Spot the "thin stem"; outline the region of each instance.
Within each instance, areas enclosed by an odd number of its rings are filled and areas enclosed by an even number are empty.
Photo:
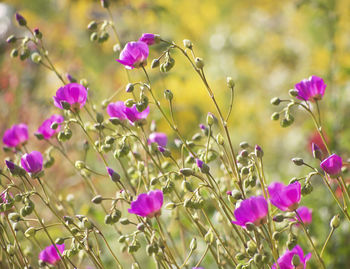
[[[332,227],[330,232],[324,244],[320,253],[320,257],[322,257],[324,251],[331,237],[335,230],[333,227]]]

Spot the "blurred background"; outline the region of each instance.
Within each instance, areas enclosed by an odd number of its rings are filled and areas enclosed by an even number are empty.
[[[223,111],[228,111],[230,92],[226,85],[226,76],[232,76],[236,82],[234,104],[229,126],[237,151],[239,142],[248,141],[251,145],[258,144],[264,149],[266,170],[270,181],[276,180],[288,182],[291,177],[305,175],[309,171],[293,165],[290,159],[297,156],[314,166],[318,165],[310,153],[310,142],[314,137],[315,131],[311,121],[303,111],[294,111],[295,122],[291,127],[284,129],[275,121],[270,120],[271,114],[279,109],[269,104],[273,96],[288,98],[288,91],[299,81],[312,75],[322,76],[328,86],[321,107],[324,129],[332,149],[346,158],[350,148],[350,79],[350,0],[315,0],[293,1],[253,0],[240,1],[224,0],[217,1],[203,0],[111,0],[112,15],[123,47],[126,42],[136,40],[145,32],[158,33],[164,39],[181,45],[184,38],[193,42],[196,55],[204,59],[208,79]],[[13,46],[6,43],[6,38],[13,33],[18,37],[28,35],[15,22],[14,13],[19,12],[26,18],[30,28],[38,27],[43,34],[46,46],[55,65],[62,75],[69,74],[79,80],[85,77],[93,94],[91,99],[99,108],[102,101],[119,91],[114,101],[128,99],[123,90],[128,81],[123,66],[117,63],[118,54],[112,50],[117,42],[113,35],[104,43],[91,42],[87,25],[92,20],[100,21],[108,18],[108,14],[100,5],[99,1],[77,0],[9,0],[0,2],[0,133],[18,121],[28,123],[31,135],[49,114],[59,111],[52,104],[52,97],[61,84],[55,75],[28,60],[22,61],[9,57]],[[162,97],[164,88],[173,90],[176,114],[181,132],[189,139],[194,133],[199,131],[198,125],[205,122],[207,111],[216,112],[202,83],[182,55],[175,51],[172,55],[176,62],[174,68],[168,73],[160,73],[158,69],[147,67],[157,96]],[[320,195],[312,195],[312,201],[304,200],[306,204],[315,210],[312,234],[324,236],[327,232],[332,209],[325,200],[326,190],[321,186],[315,190]],[[348,268],[350,264],[346,239],[340,232],[335,234],[325,258],[330,268]],[[149,64],[166,48],[161,45],[151,46]],[[166,132],[170,131],[158,114],[153,113],[160,131]],[[133,70],[130,74],[133,83],[145,78],[141,70]],[[29,148],[34,148],[37,142],[33,138]],[[337,248],[337,258],[330,259]],[[344,224],[343,231],[348,231],[349,227]]]

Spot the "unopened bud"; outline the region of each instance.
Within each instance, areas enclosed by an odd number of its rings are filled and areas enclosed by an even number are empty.
[[[192,43],[190,40],[186,39],[184,39],[183,42],[184,47],[190,49],[192,49],[193,44]]]
[[[293,158],[292,160],[295,165],[300,166],[304,164],[303,159],[301,158]]]
[[[197,247],[197,242],[196,238],[193,238],[191,241],[190,245],[190,249],[193,250],[195,250]]]
[[[101,203],[103,199],[101,195],[98,195],[94,197],[91,201],[96,204],[100,204]]]
[[[34,236],[36,232],[36,229],[33,227],[29,227],[24,233],[24,235],[28,238]]]
[[[272,98],[270,102],[272,105],[276,105],[276,106],[280,104],[281,100],[279,99],[281,98],[276,97]]]
[[[35,52],[31,54],[31,59],[34,63],[38,64],[40,63],[42,59],[39,53]]]
[[[153,59],[152,64],[151,62],[151,67],[152,69],[157,67],[161,64],[160,63],[159,59]]]
[[[131,93],[129,92],[133,92],[134,88],[134,84],[130,83],[129,82],[126,86],[125,90],[127,91],[125,92]]]
[[[234,88],[235,84],[234,81],[232,77],[227,77],[227,86],[230,88]]]
[[[75,165],[76,169],[80,170],[85,168],[85,163],[82,161],[79,160],[75,162]]]
[[[332,219],[330,223],[331,228],[336,229],[338,226],[339,228],[340,223],[340,219],[339,215],[335,215]]]
[[[195,66],[200,69],[202,69],[204,66],[204,62],[202,58],[196,57],[195,60]]]
[[[294,89],[290,89],[289,91],[289,95],[292,97],[294,97],[298,96],[298,91]]]
[[[184,169],[180,169],[180,173],[184,175],[185,176],[190,176],[194,174],[194,171],[192,169],[188,168],[182,168]]]
[[[173,92],[172,94],[171,90],[166,89],[165,91],[164,89],[164,95],[167,100],[171,101],[173,98]]]

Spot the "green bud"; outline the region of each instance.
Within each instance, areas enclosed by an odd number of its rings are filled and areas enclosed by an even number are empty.
[[[181,185],[184,192],[193,192],[193,190],[191,184],[186,180],[185,179],[182,183],[182,185]]]
[[[15,212],[11,213],[8,215],[8,217],[12,222],[17,222],[21,220],[21,216],[17,213]]]
[[[272,234],[272,238],[276,241],[278,241],[280,238],[280,233],[279,232],[275,232]]]
[[[110,4],[110,0],[101,0],[101,6],[104,8],[109,8]]]
[[[224,140],[223,136],[219,133],[216,137],[216,140],[219,145],[224,145]]]
[[[257,248],[256,244],[252,241],[248,241],[247,248],[247,252],[252,255],[253,254],[256,252]]]
[[[292,97],[294,97],[298,96],[298,91],[294,89],[290,89],[289,91],[289,95]]]
[[[232,196],[235,200],[239,200],[242,199],[242,193],[240,191],[236,190],[232,190]]]
[[[15,253],[15,247],[13,245],[9,244],[8,244],[6,248],[7,253],[11,256],[13,256]]]
[[[173,98],[173,94],[170,90],[166,89],[165,91],[164,89],[164,97],[169,101],[171,101]]]
[[[6,40],[7,43],[14,43],[18,40],[17,39],[14,35],[10,35]]]
[[[27,238],[35,236],[36,230],[34,227],[29,227],[24,233],[24,234]]]
[[[277,121],[278,119],[279,121],[280,116],[281,115],[277,112],[274,112],[271,116],[271,120]]]
[[[92,21],[88,24],[87,29],[88,29],[93,31],[97,29],[97,25],[96,21]]]
[[[300,261],[300,257],[298,255],[294,255],[292,259],[292,263],[295,268],[299,268],[297,267],[301,264]]]
[[[172,210],[176,208],[176,204],[171,202],[165,205],[165,209],[170,210]]]
[[[310,182],[306,182],[304,186],[302,186],[301,191],[302,195],[306,195],[311,193],[313,191],[313,187],[311,183]]]
[[[81,170],[85,168],[86,167],[84,162],[80,160],[79,160],[75,162],[75,168],[79,170]]]
[[[97,40],[98,38],[98,33],[96,32],[92,32],[94,33],[91,33],[90,37],[90,41],[92,41],[92,42]]]
[[[159,59],[153,59],[152,64],[151,62],[151,67],[152,69],[157,67],[161,64],[160,63]]]
[[[276,97],[272,98],[270,102],[272,105],[276,105],[276,106],[280,104],[281,102],[280,98]]]
[[[283,222],[285,217],[283,217],[285,216],[281,214],[277,214],[277,215],[273,217],[273,221],[278,222]]]
[[[230,88],[234,88],[235,84],[234,81],[232,77],[227,77],[227,86]]]
[[[11,57],[14,58],[18,56],[18,49],[12,49],[11,53],[10,54]]]
[[[190,40],[186,39],[184,39],[183,42],[184,47],[190,49],[192,49],[193,44],[192,43]]]
[[[132,99],[127,99],[124,103],[126,107],[132,107],[135,103],[136,102]]]
[[[332,219],[330,223],[331,228],[334,229],[338,228],[340,224],[340,219],[339,215],[335,215]]]
[[[103,114],[98,112],[97,114],[96,112],[96,120],[98,123],[102,123],[104,121],[104,117]]]
[[[126,225],[130,224],[130,222],[127,218],[122,218],[121,220],[120,218],[120,222],[122,225]]]
[[[196,57],[195,60],[195,66],[200,69],[202,69],[204,66],[204,62],[202,58]]]
[[[119,125],[123,122],[118,118],[114,117],[109,118],[109,121],[114,125]]]
[[[212,230],[210,228],[207,233],[206,233],[204,238],[206,243],[208,244],[212,244],[214,240],[214,235]]]
[[[180,173],[185,176],[185,177],[190,176],[194,174],[194,171],[192,169],[188,168],[182,168],[184,169],[180,169]]]
[[[40,63],[42,59],[39,53],[35,52],[34,51],[31,55],[31,59],[34,63],[38,64]]]
[[[300,166],[304,164],[303,159],[301,158],[293,158],[292,160],[295,165]]]
[[[214,122],[214,118],[212,113],[208,113],[207,116],[207,120],[206,118],[207,125],[212,126]]]
[[[262,263],[262,255],[258,253],[256,254],[255,254],[253,259],[254,261],[257,265],[261,265]]]
[[[101,203],[103,199],[101,195],[98,195],[94,197],[91,201],[96,204],[100,204]]]
[[[64,238],[60,237],[59,237],[55,240],[55,244],[63,244],[65,240]]]
[[[192,241],[191,239],[190,248],[192,251],[196,249],[197,247],[197,242],[196,238],[193,238]]]

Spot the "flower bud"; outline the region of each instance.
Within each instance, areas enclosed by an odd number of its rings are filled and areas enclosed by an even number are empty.
[[[192,169],[188,168],[182,168],[184,169],[180,169],[180,173],[184,175],[185,177],[190,176],[194,174],[194,171]]]
[[[227,86],[230,88],[234,88],[235,84],[234,81],[232,77],[227,77]]]
[[[12,222],[17,222],[21,220],[21,216],[17,213],[15,212],[11,213],[8,215],[8,217]]]
[[[207,125],[212,126],[214,122],[215,121],[214,116],[213,114],[209,112],[207,115],[207,120],[206,118]]]
[[[321,162],[323,158],[322,158],[323,156],[322,151],[317,144],[313,143],[312,144],[312,150],[313,156],[314,158],[320,160]]]
[[[122,225],[126,225],[130,224],[130,222],[127,218],[122,218],[121,220],[120,218],[120,222]]]
[[[27,23],[24,17],[18,13],[16,13],[15,16],[16,21],[17,21],[20,26],[26,26],[27,24]]]
[[[17,39],[14,35],[10,35],[6,40],[7,43],[14,43],[18,40]]]
[[[208,244],[212,244],[214,240],[214,235],[212,230],[210,228],[207,233],[206,233],[204,238],[206,243]]]
[[[277,214],[277,215],[273,217],[273,221],[278,222],[282,222],[284,220],[284,216],[281,214]]]
[[[192,241],[191,239],[190,248],[192,251],[196,249],[197,247],[197,242],[196,238],[193,238]]]
[[[241,147],[239,148],[245,149],[249,147],[249,146],[248,142],[244,141],[242,142],[241,142],[239,146]]]
[[[298,94],[298,90],[294,89],[290,89],[289,91],[289,95],[292,97],[297,97],[299,93]]]
[[[97,29],[97,25],[96,21],[92,21],[88,24],[87,29],[88,29],[93,31]]]
[[[173,92],[172,94],[171,90],[167,89],[165,90],[164,91],[164,97],[169,101],[171,101],[173,98]]]
[[[136,102],[132,99],[127,99],[124,103],[126,107],[132,107],[135,103]]]
[[[280,98],[276,97],[272,98],[270,102],[272,105],[276,105],[276,106],[280,104],[281,102]]]
[[[281,115],[277,112],[274,112],[271,116],[271,120],[277,121],[278,119],[279,121],[280,116]]]
[[[34,236],[36,232],[36,229],[33,227],[29,227],[24,233],[24,235],[28,238]]]
[[[292,265],[295,267],[293,268],[298,268],[300,264],[301,264],[299,255],[294,255],[292,259]]]
[[[123,122],[118,118],[114,117],[109,118],[109,121],[114,125],[119,125]]]
[[[157,67],[161,64],[160,63],[159,59],[153,59],[152,64],[151,62],[151,67],[152,69]]]
[[[216,137],[216,140],[219,145],[224,145],[224,140],[223,136],[219,133]]]
[[[91,201],[96,204],[100,204],[103,200],[102,196],[100,195],[98,195],[94,197]]]
[[[295,165],[300,166],[304,164],[304,163],[302,158],[292,158],[292,161]]]
[[[105,216],[104,220],[105,224],[113,224],[112,218],[111,215],[110,216],[109,214]]]
[[[75,162],[75,168],[79,170],[81,170],[85,168],[85,163],[82,161],[79,160]]]
[[[170,210],[172,210],[176,208],[176,204],[171,202],[165,205],[165,209]]]
[[[13,245],[9,244],[8,244],[6,248],[7,253],[11,256],[13,256],[15,253],[15,247]]]
[[[39,39],[43,38],[42,37],[42,34],[39,29],[40,28],[35,28],[33,31],[35,37]]]
[[[90,37],[90,41],[92,41],[92,42],[97,40],[98,39],[98,35],[97,32],[92,32],[94,33],[91,33]]]
[[[190,49],[192,49],[193,44],[192,43],[190,40],[186,39],[184,39],[183,42],[184,47]]]
[[[55,244],[63,244],[65,240],[65,238],[59,237],[55,240]]]
[[[42,59],[39,53],[35,52],[34,51],[31,55],[31,59],[34,63],[38,64],[40,63]]]
[[[109,8],[110,4],[110,1],[108,0],[101,0],[101,6],[104,8]]]
[[[280,235],[282,235],[278,232],[274,232],[272,235],[272,238],[276,241],[278,241],[280,239]]]
[[[10,57],[14,58],[18,56],[18,49],[14,48],[14,50],[13,48],[10,54]]]
[[[200,69],[202,69],[204,66],[204,62],[202,58],[196,57],[195,60],[195,66]]]
[[[304,186],[302,186],[301,190],[301,194],[304,195],[310,194],[313,190],[313,187],[310,182],[306,182]]]
[[[240,191],[236,190],[232,190],[232,198],[236,200],[242,199],[242,193]]]
[[[131,93],[129,92],[133,92],[134,88],[134,84],[130,83],[129,82],[126,86],[125,90],[127,91],[125,92]]]
[[[340,219],[339,215],[335,215],[332,219],[330,223],[330,225],[332,229],[337,229],[335,228],[339,227],[340,223]]]

